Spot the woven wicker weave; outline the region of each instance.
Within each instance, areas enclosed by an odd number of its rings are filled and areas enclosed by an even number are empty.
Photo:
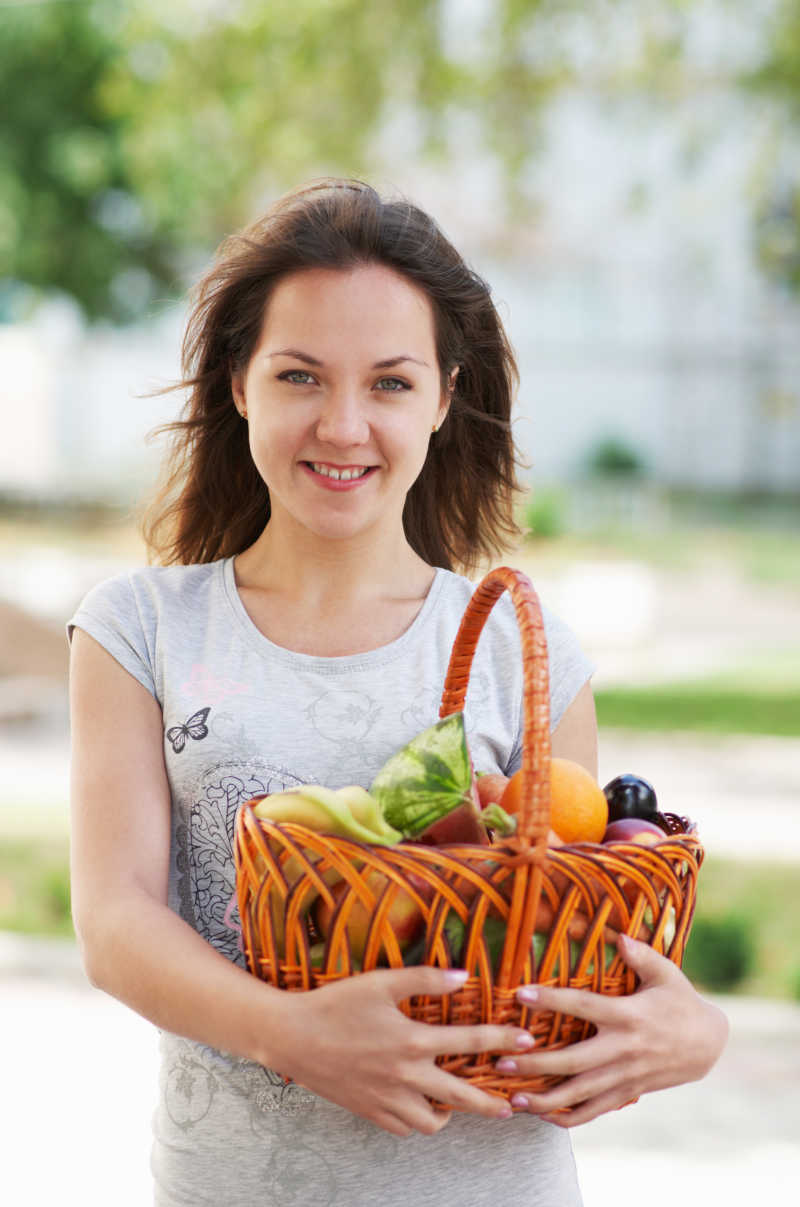
[[[615,953],[616,934],[621,931],[645,940],[680,966],[694,908],[697,874],[704,852],[689,821],[668,813],[664,840],[650,847],[626,843],[573,845],[548,849],[550,732],[547,652],[540,609],[534,588],[521,572],[503,567],[491,571],[475,589],[456,636],[442,697],[441,718],[463,708],[475,647],[489,612],[504,590],[510,591],[520,630],[524,676],[522,787],[523,804],[515,836],[501,845],[435,847],[412,843],[384,847],[316,833],[300,825],[258,820],[249,804],[238,811],[235,841],[238,900],[249,970],[282,990],[303,991],[377,967],[401,967],[409,939],[395,930],[398,912],[414,913],[422,933],[415,962],[468,968],[472,974],[463,988],[449,995],[411,998],[400,1007],[413,1019],[436,1024],[490,1022],[522,1025],[535,1037],[537,1048],[557,1049],[593,1034],[593,1025],[581,1019],[525,1007],[514,998],[518,985],[529,982],[589,989],[607,995],[631,994],[637,978]],[[440,1056],[439,1065],[481,1088],[508,1098],[518,1090],[542,1090],[560,1079],[550,1076],[531,1079],[496,1074],[495,1053]],[[309,911],[319,894],[334,912],[321,960]],[[459,958],[453,958],[453,918],[465,935]],[[360,931],[361,968],[351,955],[357,927]],[[334,896],[330,885],[343,880]]]

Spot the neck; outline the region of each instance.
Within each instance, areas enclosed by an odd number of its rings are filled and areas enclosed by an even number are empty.
[[[433,570],[409,545],[402,531],[392,537],[363,534],[351,540],[325,540],[305,529],[291,530],[272,518],[256,542],[236,559],[236,574],[239,585],[274,592],[298,604],[328,611],[343,609],[354,603],[387,595],[413,596],[426,593],[433,577]]]

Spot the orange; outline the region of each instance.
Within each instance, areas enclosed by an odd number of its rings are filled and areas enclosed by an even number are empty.
[[[582,838],[565,837],[554,822],[556,791],[560,800],[569,797],[569,787],[566,792],[562,787],[562,776],[564,785],[570,785],[570,771],[578,773],[572,778],[580,782],[583,792],[588,793],[593,785],[596,792],[600,793],[601,803],[597,802],[595,794],[595,808],[607,819],[607,804],[602,791],[588,772],[579,765],[564,759],[552,759],[551,764],[551,790],[553,797],[551,824],[547,840],[547,846],[557,846],[576,841],[600,841],[605,831],[605,820],[599,832],[601,837],[588,839]],[[509,780],[500,799],[501,806],[508,814],[519,814],[522,803],[522,770],[520,769]],[[562,822],[565,829],[572,833],[574,828]],[[591,829],[591,833],[597,833],[599,821]],[[559,810],[559,819],[564,810]],[[560,769],[554,768],[557,763]]]
[[[520,768],[509,780],[500,799],[501,806],[508,814],[518,814],[521,808],[522,800],[521,785],[522,787],[522,771]]]
[[[592,842],[598,843],[602,841],[608,822],[608,805],[602,789],[589,771],[579,764],[567,759],[554,757],[551,761],[551,826],[565,843]]]

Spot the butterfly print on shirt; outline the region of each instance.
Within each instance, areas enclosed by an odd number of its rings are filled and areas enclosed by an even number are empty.
[[[209,731],[206,723],[210,710],[210,706],[195,712],[183,725],[173,726],[167,730],[166,736],[176,754],[181,753],[185,746],[188,738],[198,741],[208,736]]]

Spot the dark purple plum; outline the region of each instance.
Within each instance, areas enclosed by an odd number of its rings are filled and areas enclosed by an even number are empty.
[[[654,819],[658,812],[658,806],[655,792],[651,784],[640,777],[630,774],[625,774],[616,777],[605,786],[603,791],[609,806],[608,823],[627,818]]]

